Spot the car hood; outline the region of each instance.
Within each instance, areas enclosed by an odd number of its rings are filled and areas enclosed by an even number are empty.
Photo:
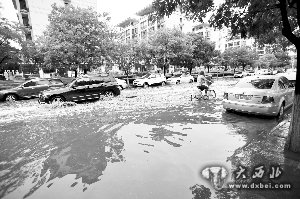
[[[11,92],[15,92],[21,89],[22,88],[16,87],[12,87],[14,88],[3,89],[5,90],[0,90],[0,93],[6,93]]]

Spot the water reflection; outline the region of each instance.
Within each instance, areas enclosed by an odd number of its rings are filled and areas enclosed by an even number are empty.
[[[81,183],[85,185],[83,192],[87,189],[86,185],[93,184],[99,180],[107,166],[108,162],[120,162],[125,160],[122,154],[124,143],[121,138],[116,137],[116,132],[121,128],[123,124],[106,125],[88,125],[77,120],[68,120],[68,121],[61,119],[47,124],[42,122],[30,124],[30,128],[35,128],[34,132],[29,131],[27,125],[23,126],[19,132],[11,131],[12,135],[4,137],[10,140],[16,140],[17,143],[5,142],[5,139],[1,139],[2,147],[7,151],[7,155],[2,151],[0,164],[2,175],[0,176],[1,186],[0,198],[12,192],[16,189],[22,190],[22,196],[16,192],[9,196],[12,198],[26,197],[30,196],[43,185],[57,178],[61,178],[70,174],[75,174],[75,180],[68,185],[74,187],[78,183],[76,179],[81,179]],[[43,132],[43,126],[47,126],[48,130]],[[25,191],[24,186],[30,188]],[[53,186],[51,182],[48,187]],[[35,133],[41,130],[39,134]],[[25,139],[19,139],[24,136]],[[57,129],[58,125],[61,130]]]

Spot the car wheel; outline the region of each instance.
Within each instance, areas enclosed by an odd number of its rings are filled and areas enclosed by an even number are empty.
[[[284,114],[284,107],[285,107],[283,103],[280,107],[277,117],[278,119],[282,119]]]
[[[144,88],[148,88],[149,87],[148,83],[144,83],[143,86]]]
[[[51,99],[51,104],[57,104],[61,103],[65,101],[61,96],[56,96]]]
[[[176,80],[176,84],[179,84],[181,82],[177,81]]]
[[[193,81],[194,80],[190,79],[189,83],[193,83]]]
[[[17,100],[17,96],[13,94],[8,94],[5,98],[5,100],[9,102],[13,102]]]
[[[166,82],[164,81],[160,84],[163,86],[167,85],[166,84]]]

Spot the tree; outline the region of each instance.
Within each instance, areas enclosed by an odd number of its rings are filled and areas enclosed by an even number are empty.
[[[171,29],[163,28],[156,31],[151,35],[149,37],[149,43],[151,46],[153,53],[152,52],[153,57],[156,61],[157,65],[161,66],[165,74],[168,67],[172,59],[177,57],[182,51],[184,47],[182,42],[182,38],[184,37],[183,33],[179,30],[175,29]]]
[[[213,58],[217,56],[217,52],[215,50],[215,44],[209,41],[204,39],[201,35],[193,33],[191,33],[189,34],[192,39],[192,42],[194,46],[193,53],[193,57],[197,65],[205,65],[203,66],[207,67],[209,73],[210,66],[210,62],[211,63]]]
[[[297,69],[295,91],[294,103],[291,124],[290,122],[289,134],[286,143],[285,148],[294,152],[300,152],[300,72],[299,59],[298,53],[300,53],[300,39],[299,35],[300,25],[300,14],[299,1],[295,0],[268,0],[264,1],[258,0],[249,1],[245,0],[233,0],[231,1],[226,1],[218,6],[210,20],[211,25],[218,28],[225,26],[230,28],[233,35],[239,34],[243,37],[250,37],[261,38],[271,32],[281,31],[282,35],[296,47],[297,51]],[[172,1],[168,1],[154,0],[153,5],[156,11],[156,15],[160,16],[169,15],[179,7],[181,8],[181,11],[191,18],[203,22],[203,19],[209,11],[213,11],[214,7],[213,0],[198,0],[182,1],[178,0]]]
[[[129,80],[128,80],[130,72],[138,61],[139,60],[137,55],[136,47],[138,44],[136,40],[130,40],[129,42],[125,43],[121,42],[117,42],[115,43],[114,52],[112,58],[114,61],[114,62],[118,64],[120,69],[124,72],[127,78],[127,84],[129,84]]]
[[[44,62],[44,55],[41,42],[43,39],[44,38],[39,38],[34,42],[30,40],[22,42],[22,48],[21,52],[26,63],[31,63],[37,66],[37,67],[41,67]]]
[[[260,63],[261,63],[262,67],[267,68],[268,68],[273,64],[278,61],[277,60],[277,59],[274,54],[266,54],[262,55],[259,59]]]
[[[18,25],[8,21],[8,20],[4,18],[0,18],[0,67],[3,67],[5,63],[12,62],[18,62],[19,60],[19,51],[21,44],[23,41],[22,33],[22,29]]]
[[[49,16],[49,24],[45,32],[44,49],[45,47],[45,65],[52,68],[63,68],[76,69],[80,67],[88,71],[93,65],[98,65],[102,63],[104,59],[109,59],[109,55],[112,49],[112,39],[110,30],[108,27],[107,22],[109,18],[106,13],[99,15],[91,9],[76,8],[71,5],[64,7],[58,7],[55,3],[52,7],[52,10]]]

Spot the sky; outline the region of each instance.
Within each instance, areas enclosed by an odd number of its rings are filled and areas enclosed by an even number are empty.
[[[116,25],[128,18],[133,16],[139,11],[151,4],[153,0],[98,0],[97,3],[97,11],[100,12],[106,12],[110,13],[111,18],[111,22]]]

